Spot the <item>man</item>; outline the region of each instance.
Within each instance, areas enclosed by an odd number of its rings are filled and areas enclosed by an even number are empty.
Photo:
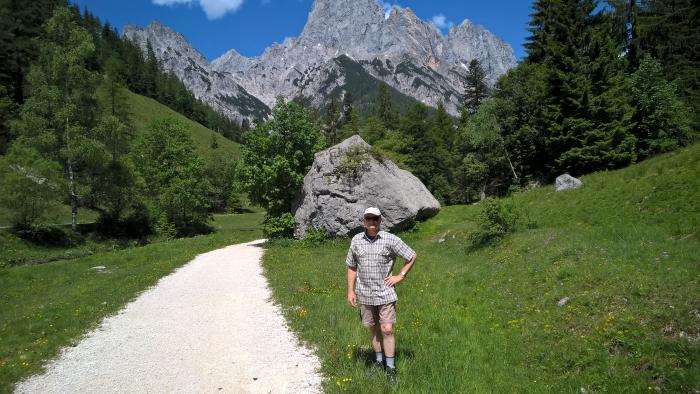
[[[404,280],[416,260],[416,253],[398,237],[380,229],[382,218],[380,210],[374,206],[364,210],[363,221],[365,231],[353,237],[346,259],[348,288],[347,301],[353,308],[360,304],[360,315],[363,325],[368,328],[376,357],[376,365],[381,367],[384,360],[390,384],[396,384],[395,353],[395,341],[393,327],[396,321],[396,306],[397,296],[394,286]],[[405,259],[404,266],[398,275],[391,275],[396,255]]]

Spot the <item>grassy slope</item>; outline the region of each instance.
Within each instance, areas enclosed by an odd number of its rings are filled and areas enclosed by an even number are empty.
[[[476,250],[469,247],[468,235],[474,228],[479,206],[449,206],[415,231],[401,235],[419,254],[417,265],[398,289],[397,357],[401,392],[584,392],[645,392],[649,391],[694,392],[700,388],[700,182],[700,143],[618,171],[583,176],[584,188],[556,194],[551,185],[507,199],[537,224],[533,229],[522,228],[497,245]],[[367,367],[372,355],[367,335],[358,320],[357,311],[347,307],[344,260],[349,241],[337,240],[309,248],[300,243],[279,243],[272,245],[263,262],[277,301],[282,305],[291,327],[319,350],[328,391],[380,392],[386,389],[383,376]],[[565,307],[556,306],[562,297],[571,297]],[[446,232],[445,243],[436,242]]]
[[[143,132],[148,124],[155,119],[166,117],[172,117],[184,123],[192,131],[192,137],[195,142],[198,154],[203,157],[206,157],[212,153],[211,144],[213,133],[218,142],[219,148],[231,154],[231,156],[238,158],[240,154],[240,145],[227,139],[198,123],[193,121],[150,98],[127,91],[128,101],[132,121],[137,133]]]
[[[0,269],[0,381],[0,393],[10,392],[14,383],[27,376],[40,371],[45,362],[55,356],[60,348],[77,342],[81,336],[106,316],[115,313],[142,291],[155,284],[161,278],[201,253],[228,245],[261,238],[260,225],[263,213],[215,216],[214,226],[218,229],[215,234],[152,244],[144,247],[102,253],[88,257],[39,265]],[[106,266],[108,272],[103,274],[89,268],[100,265]]]

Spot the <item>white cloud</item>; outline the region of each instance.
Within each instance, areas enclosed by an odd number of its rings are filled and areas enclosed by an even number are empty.
[[[193,1],[191,0],[152,0],[153,4],[157,5],[166,6],[170,6],[178,4],[189,4]]]
[[[153,4],[164,6],[171,6],[181,4],[187,4],[198,3],[205,13],[210,21],[211,20],[219,19],[229,12],[234,12],[238,10],[244,1],[245,0],[152,0]]]
[[[400,8],[398,4],[391,4],[390,2],[381,0],[377,3],[383,8],[385,15],[385,19],[388,19],[390,15],[392,9],[396,8]]]
[[[447,22],[446,18],[443,14],[439,14],[432,17],[432,23],[437,27],[441,29],[443,29],[447,27]]]

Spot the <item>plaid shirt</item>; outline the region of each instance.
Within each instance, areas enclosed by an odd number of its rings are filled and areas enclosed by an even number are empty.
[[[381,305],[393,302],[398,299],[396,292],[393,287],[389,287],[384,284],[384,278],[390,275],[397,255],[409,261],[414,255],[414,251],[403,242],[399,237],[381,230],[373,240],[369,239],[365,232],[355,235],[351,241],[346,260],[346,266],[353,268],[357,267],[356,289],[355,290],[358,303],[366,305]]]

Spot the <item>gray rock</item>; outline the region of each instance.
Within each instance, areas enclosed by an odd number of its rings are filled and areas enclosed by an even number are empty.
[[[419,179],[407,171],[401,169],[388,159],[378,160],[370,154],[371,147],[360,136],[355,135],[336,145],[315,155],[314,163],[304,179],[304,184],[293,205],[296,227],[295,235],[300,239],[309,229],[324,229],[331,236],[348,236],[362,231],[362,215],[366,207],[377,206],[382,212],[384,221],[383,228],[392,231],[402,230],[410,226],[414,221],[429,218],[439,211],[440,205]]]
[[[584,184],[578,179],[573,177],[568,174],[563,174],[556,178],[556,190],[557,192],[565,190],[575,189],[579,188]]]
[[[569,302],[570,298],[569,297],[565,297],[561,299],[560,299],[557,304],[559,307],[563,307],[564,306]]]
[[[104,266],[93,266],[95,267],[91,267],[90,269],[95,270],[103,270],[107,268]]]

